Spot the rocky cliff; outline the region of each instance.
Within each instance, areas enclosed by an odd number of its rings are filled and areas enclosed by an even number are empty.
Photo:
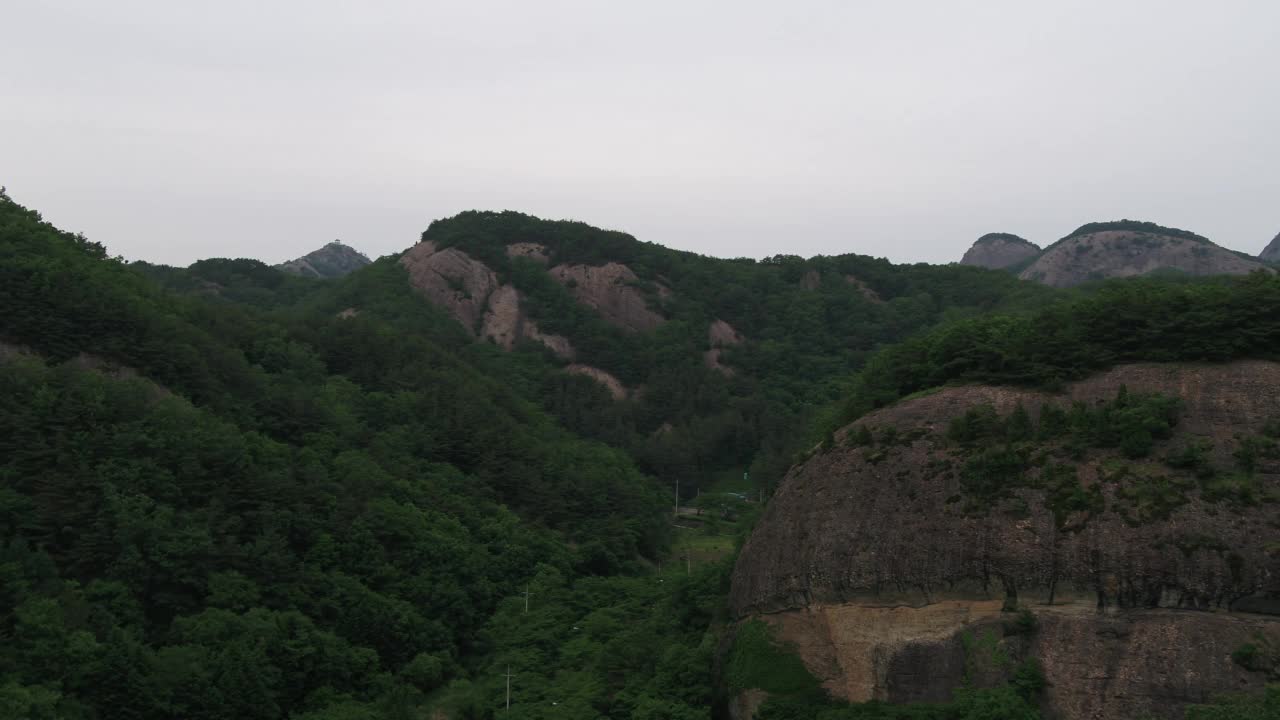
[[[629,331],[642,332],[652,330],[665,323],[665,318],[650,308],[639,279],[629,267],[620,263],[610,262],[600,266],[562,264],[550,269],[551,276],[566,287],[579,302],[595,310],[607,321]],[[669,296],[670,292],[666,287],[654,282],[654,291],[659,299]]]
[[[959,263],[993,269],[1004,269],[1026,262],[1039,255],[1042,250],[1038,246],[1016,235],[1005,233],[990,233],[979,238],[966,252]]]
[[[730,602],[737,618],[764,617],[834,695],[851,700],[909,701],[943,699],[966,677],[966,650],[977,635],[995,637],[1011,654],[1038,659],[1047,678],[1046,717],[1106,720],[1146,716],[1178,718],[1184,705],[1224,692],[1260,690],[1268,674],[1232,658],[1243,646],[1280,647],[1280,418],[1280,363],[1242,362],[1222,366],[1140,365],[1121,367],[1051,394],[992,387],[955,387],[910,399],[857,420],[790,472],[744,547],[734,570]],[[1170,424],[1143,425],[1151,448],[1090,447],[1089,442],[1049,440],[1045,430],[1054,418],[1137,417],[1127,397],[1179,398],[1165,406]],[[1026,423],[1028,442],[998,444],[980,452],[963,442],[964,430],[1002,416]],[[1015,637],[1007,631],[1014,608],[1030,611],[1036,631]]]
[[[1067,287],[1094,280],[1139,276],[1161,271],[1177,272],[1195,276],[1246,274],[1263,266],[1259,263],[1230,251],[1192,233],[1142,223],[1122,222],[1087,225],[1046,249],[1035,261],[1019,274],[1020,278],[1041,282],[1054,287]]]
[[[630,392],[617,377],[599,368],[572,362],[578,354],[569,339],[559,335],[543,332],[523,308],[524,299],[518,289],[502,282],[489,266],[457,248],[439,248],[433,241],[419,243],[403,254],[400,261],[407,271],[411,285],[434,304],[446,310],[476,338],[490,341],[509,351],[520,341],[540,343],[561,359],[571,362],[564,371],[591,378],[606,388],[614,399],[625,399]],[[650,329],[665,320],[647,308],[643,294],[635,287],[637,277],[624,265],[612,263],[603,267],[561,266],[550,270],[552,277],[565,284],[578,301],[598,311],[605,319],[631,330]],[[507,256],[528,258],[541,264],[546,262],[546,248],[533,243],[518,243],[507,247]]]
[[[333,241],[325,246],[302,257],[276,266],[280,270],[300,275],[322,279],[342,277],[371,263],[367,256],[338,241]]]
[[[1278,234],[1266,247],[1259,256],[1259,259],[1265,262],[1276,263],[1280,263],[1280,234]]]

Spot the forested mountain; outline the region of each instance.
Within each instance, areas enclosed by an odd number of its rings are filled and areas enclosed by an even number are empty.
[[[84,238],[60,232],[5,197],[0,200],[0,385],[0,534],[0,716],[76,718],[416,717],[430,695],[483,715],[501,700],[487,662],[546,665],[535,657],[514,658],[505,640],[485,634],[530,582],[538,592],[566,594],[587,614],[593,593],[617,593],[620,578],[578,590],[574,579],[637,572],[666,549],[668,494],[637,471],[624,453],[571,435],[504,380],[491,349],[449,340],[453,324],[407,294],[415,315],[398,327],[370,312],[353,317],[269,314],[250,305],[169,292]],[[607,707],[625,686],[627,703],[645,702],[655,657],[627,663],[627,676],[582,691]],[[689,631],[694,653],[709,622],[683,610],[663,613],[653,638],[677,647]],[[217,262],[179,277],[229,268]],[[242,262],[237,277],[261,271]],[[292,283],[270,284],[287,295]]]
[[[543,221],[516,213],[471,212],[433,223],[415,247],[334,280],[299,277],[251,260],[205,260],[183,269],[122,262],[85,237],[61,232],[5,196],[0,198],[0,717],[97,718],[546,718],[710,719],[755,687],[775,692],[762,717],[997,718],[1001,706],[1034,718],[1035,675],[1014,686],[975,687],[946,704],[902,706],[833,704],[769,634],[728,614],[732,537],[747,530],[760,505],[707,489],[770,489],[832,427],[826,453],[860,413],[944,383],[981,381],[1051,387],[1123,361],[1260,357],[1274,347],[1276,280],[1149,281],[1067,293],[973,267],[898,266],[861,256],[719,260],[667,249],[579,223]],[[795,695],[758,684],[760,669],[794,684]],[[671,520],[675,481],[692,506]],[[1248,662],[1270,662],[1268,646]],[[729,482],[750,467],[751,483]]]
[[[776,483],[807,436],[811,416],[843,394],[844,381],[881,344],[897,341],[942,319],[1046,302],[1053,293],[1004,274],[971,267],[917,265],[901,266],[859,255],[722,260],[673,250],[577,222],[547,221],[516,213],[470,212],[435,222],[400,260],[410,275],[406,283],[382,267],[384,291],[403,282],[452,313],[469,334],[509,349],[536,354],[569,372],[545,374],[540,394],[545,405],[572,430],[630,450],[646,471],[679,485],[689,497],[719,478],[738,477],[748,470],[766,490]],[[342,307],[360,311],[362,299],[355,291],[343,295]],[[373,273],[362,273],[366,291],[373,284]]]

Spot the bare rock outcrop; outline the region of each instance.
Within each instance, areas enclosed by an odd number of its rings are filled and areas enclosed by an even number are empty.
[[[608,390],[615,400],[621,400],[626,398],[628,394],[627,389],[620,380],[608,372],[596,367],[576,363],[568,365],[565,369],[566,372],[591,378],[602,385]]]
[[[548,250],[545,246],[538,243],[528,242],[512,243],[506,247],[506,255],[510,258],[523,257],[534,261],[542,265],[547,265],[550,261],[550,255]]]
[[[456,248],[437,249],[435,242],[427,241],[419,243],[404,253],[400,261],[408,272],[412,286],[434,303],[450,312],[472,335],[476,334],[490,294],[498,285],[496,275],[489,267]]]
[[[1259,256],[1260,260],[1271,263],[1280,263],[1280,234],[1278,234],[1266,247]]]
[[[726,321],[715,319],[708,328],[708,343],[711,348],[703,353],[704,362],[708,368],[718,371],[727,375],[734,375],[734,370],[721,361],[723,349],[741,344],[745,338]]]
[[[600,266],[576,265],[561,264],[550,269],[551,276],[567,288],[577,301],[595,310],[607,321],[624,329],[635,332],[647,332],[665,323],[665,317],[650,309],[643,293],[638,287],[639,279],[629,267],[620,263],[610,262]],[[658,292],[661,298],[665,288],[659,287]]]
[[[339,241],[333,241],[322,248],[301,257],[276,266],[279,270],[308,277],[323,279],[342,277],[371,263],[370,258]]]
[[[447,310],[474,336],[491,341],[509,351],[521,340],[531,340],[541,343],[562,359],[572,360],[576,354],[569,340],[562,336],[542,332],[535,321],[527,317],[521,305],[521,295],[513,286],[500,284],[492,269],[457,248],[438,249],[433,242],[427,241],[414,246],[402,256],[401,263],[408,269],[411,285],[435,304]]]
[[[1210,443],[1212,464],[1231,469],[1244,438],[1257,437],[1280,416],[1280,363],[1251,361],[1212,366],[1144,364],[1120,367],[1069,386],[1060,394],[978,386],[947,388],[870,413],[836,435],[833,447],[791,470],[743,548],[734,571],[729,604],[738,618],[760,617],[771,624],[833,693],[851,700],[913,701],[943,698],[963,681],[964,638],[1011,621],[1000,609],[1014,603],[1035,613],[1040,627],[1017,652],[1039,659],[1048,680],[1049,717],[1098,720],[1180,716],[1183,706],[1223,692],[1258,690],[1267,677],[1233,663],[1231,652],[1260,638],[1280,648],[1280,457],[1261,462],[1252,478],[1254,501],[1237,503],[1205,495],[1195,478],[1161,460],[1192,441]],[[1027,485],[979,512],[966,507],[957,448],[945,438],[950,421],[981,404],[1007,414],[1020,405],[1036,418],[1043,407],[1114,400],[1122,386],[1132,393],[1159,392],[1182,399],[1174,438],[1159,444],[1148,460],[1136,461],[1115,450],[1091,450],[1073,462],[1081,488],[1099,494],[1102,509],[1060,517],[1050,510],[1045,489]],[[1158,512],[1139,517],[1129,512],[1155,489],[1177,486],[1181,495]],[[856,448],[850,440],[862,426],[881,436],[892,426],[891,442]]]
[[[527,317],[521,307],[521,294],[511,285],[500,285],[489,295],[480,333],[481,337],[491,340],[503,349],[510,350],[521,340],[532,340],[543,344],[559,357],[566,360],[572,360],[576,353],[568,339],[562,336],[540,332],[535,321]]]
[[[727,347],[739,345],[744,341],[744,337],[726,321],[716,319],[710,325],[708,331],[708,342],[711,347]]]
[[[1024,262],[1040,254],[1041,250],[1038,246],[1016,235],[1005,233],[990,233],[979,238],[966,252],[960,262],[961,264],[996,269],[1004,269]]]
[[[1034,262],[1018,275],[1023,279],[1037,281],[1055,287],[1069,287],[1093,280],[1139,276],[1159,271],[1174,271],[1196,276],[1245,274],[1264,267],[1261,263],[1243,257],[1201,238],[1127,230],[1103,230],[1069,237],[1051,246]]]
[[[871,302],[879,304],[884,302],[883,298],[872,288],[866,284],[863,280],[852,275],[845,275],[845,282],[855,287],[862,295],[866,299]]]

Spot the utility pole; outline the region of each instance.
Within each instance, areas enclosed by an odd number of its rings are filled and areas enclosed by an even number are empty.
[[[677,476],[675,483],[675,501],[673,517],[678,519],[679,511],[679,501],[680,497],[679,490],[679,480]]]
[[[529,599],[531,595],[529,588],[528,583],[523,593],[524,599],[524,613],[528,614],[529,608]]]
[[[505,676],[506,680],[506,711],[509,712],[511,695],[511,679],[513,676],[510,671],[510,667],[508,664]]]

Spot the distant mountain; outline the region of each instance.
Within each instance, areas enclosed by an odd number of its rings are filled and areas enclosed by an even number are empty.
[[[1087,224],[1050,246],[1018,276],[1024,279],[1037,281],[1055,287],[1068,287],[1095,280],[1138,276],[1167,271],[1197,276],[1246,274],[1264,266],[1251,258],[1221,247],[1195,233],[1145,222],[1123,220],[1111,222]]]
[[[1280,234],[1278,234],[1259,255],[1259,259],[1265,262],[1275,263],[1280,262]]]
[[[979,238],[966,252],[960,262],[962,264],[994,269],[1006,269],[1031,260],[1040,254],[1041,248],[1019,236],[1007,233],[989,233]]]
[[[324,279],[342,277],[371,263],[367,256],[335,239],[327,245],[300,258],[276,266],[279,270],[309,277]]]

